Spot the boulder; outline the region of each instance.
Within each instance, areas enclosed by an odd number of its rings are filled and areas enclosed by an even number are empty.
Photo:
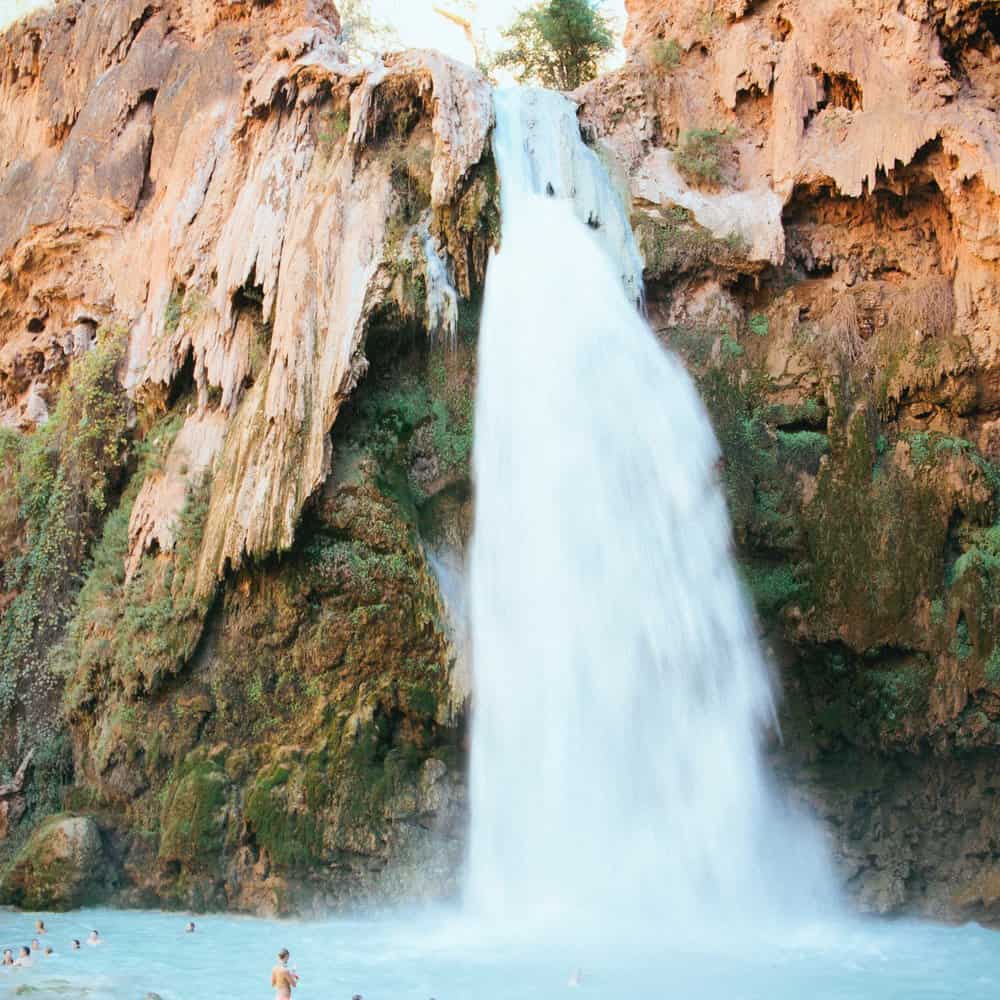
[[[21,850],[0,882],[0,901],[33,910],[63,910],[95,901],[102,893],[106,868],[101,838],[97,825],[92,818],[58,815],[45,820]]]

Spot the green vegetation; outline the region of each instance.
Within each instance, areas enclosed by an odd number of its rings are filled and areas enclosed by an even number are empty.
[[[709,128],[690,130],[684,133],[680,143],[674,153],[674,162],[678,170],[688,183],[697,186],[718,186],[723,181],[725,161],[730,153],[735,133],[732,129],[721,130]]]
[[[956,658],[961,663],[966,661],[972,655],[973,649],[970,638],[968,626],[964,618],[960,618],[957,625],[955,635],[949,648],[949,650]]]
[[[1000,582],[1000,522],[983,529],[968,533],[965,540],[965,549],[952,566],[949,582],[952,586],[968,575],[975,574],[988,584],[993,596],[1000,597],[997,587]]]
[[[495,56],[493,66],[511,70],[519,83],[537,83],[553,89],[569,91],[596,77],[602,57],[614,47],[614,40],[610,22],[598,0],[545,0],[519,14],[503,35],[510,45]]]
[[[349,129],[350,118],[346,109],[341,108],[336,110],[324,113],[320,118],[320,123],[317,135],[318,146],[324,156],[329,157],[339,141],[345,137]]]
[[[216,864],[221,850],[224,830],[227,779],[221,768],[213,762],[203,761],[183,767],[173,782],[164,789],[161,815],[159,857],[161,861],[176,861],[188,868],[204,867]]]
[[[141,478],[137,476],[119,509],[109,519],[100,545],[96,547],[93,568],[81,593],[59,656],[66,670],[76,671],[65,698],[70,709],[83,703],[98,673],[108,669],[129,698],[154,691],[164,678],[176,672],[190,656],[198,639],[211,599],[195,595],[194,570],[208,508],[210,481],[200,476],[190,487],[176,526],[174,548],[169,560],[146,555],[132,577],[126,581],[124,564],[128,545],[128,521]],[[165,446],[169,433],[164,434],[159,447]]]
[[[800,467],[807,468],[813,472],[817,470],[820,458],[829,451],[829,439],[825,433],[807,430],[790,432],[778,429],[776,435],[779,449]]]
[[[807,589],[804,583],[798,579],[792,567],[788,565],[781,565],[770,567],[744,567],[744,575],[755,605],[761,616],[768,617],[775,615],[786,605],[801,598]]]
[[[318,861],[323,845],[323,826],[318,814],[323,804],[324,775],[315,767],[293,771],[284,766],[274,766],[264,771],[255,781],[248,792],[245,811],[246,820],[258,844],[267,851],[272,863],[293,868],[306,868]]]
[[[187,289],[181,285],[173,288],[164,311],[163,323],[165,332],[169,335],[176,333],[183,319],[197,320],[207,307],[208,301],[204,294],[194,289]]]
[[[41,712],[51,702],[56,686],[47,667],[47,649],[60,635],[82,579],[81,571],[89,548],[112,499],[128,453],[128,403],[116,372],[125,355],[125,331],[103,329],[93,349],[72,363],[51,418],[31,435],[21,439],[5,436],[3,449],[14,470],[14,496],[5,499],[16,504],[24,527],[24,547],[4,568],[4,588],[16,595],[0,621],[0,711],[9,711],[17,699]],[[40,737],[52,731],[55,719],[48,713],[38,721]]]
[[[920,715],[927,709],[934,668],[922,659],[916,662],[889,668],[867,671],[864,675],[876,718],[892,723],[901,721],[908,716]]]
[[[371,451],[383,468],[397,467],[410,468],[408,453],[431,449],[437,464],[437,475],[446,474],[465,467],[471,455],[473,435],[473,397],[464,385],[449,378],[444,361],[438,356],[431,358],[426,378],[405,374],[388,386],[374,386],[359,393],[358,411],[364,425],[364,447]],[[417,501],[423,500],[423,485],[411,475],[409,485]],[[383,478],[383,485],[396,492],[392,484]]]
[[[986,680],[991,687],[1000,687],[1000,646],[996,646],[992,652],[986,663],[985,670]]]
[[[670,73],[678,66],[682,58],[684,50],[676,38],[672,38],[668,40],[657,39],[652,42],[649,50],[651,62],[663,73]]]
[[[644,259],[647,278],[700,270],[709,265],[727,267],[746,255],[746,244],[738,233],[721,239],[696,222],[688,210],[680,206],[673,206],[657,213],[638,212],[631,219],[638,247]]]
[[[769,323],[766,315],[759,313],[753,313],[748,322],[748,327],[751,333],[760,337],[764,337],[768,335],[769,331]]]

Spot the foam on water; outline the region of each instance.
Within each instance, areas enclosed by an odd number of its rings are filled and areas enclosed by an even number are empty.
[[[817,833],[784,805],[767,778],[759,753],[762,732],[774,719],[770,679],[730,549],[729,521],[717,471],[719,451],[706,414],[687,372],[658,343],[634,306],[634,247],[619,226],[624,213],[595,155],[581,142],[570,102],[555,93],[517,90],[498,94],[494,145],[501,179],[503,244],[489,266],[480,336],[474,461],[476,514],[471,560],[471,612],[474,680],[469,901],[476,912],[522,923],[533,914],[612,930],[651,922],[691,936],[725,924],[788,926],[833,906],[834,895]]]

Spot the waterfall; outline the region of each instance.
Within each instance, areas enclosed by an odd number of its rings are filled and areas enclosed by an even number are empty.
[[[730,549],[729,521],[717,473],[719,450],[706,414],[687,372],[658,343],[633,305],[641,289],[641,264],[623,206],[596,155],[581,141],[573,104],[553,92],[499,91],[494,147],[501,179],[502,246],[489,264],[481,332],[474,455],[476,518],[469,565],[474,685],[467,902],[485,915],[522,920],[529,912],[572,921],[635,918],[689,928],[703,921],[762,921],[830,898],[825,866],[814,830],[787,809],[769,781],[761,759],[760,735],[774,720],[771,682]]]

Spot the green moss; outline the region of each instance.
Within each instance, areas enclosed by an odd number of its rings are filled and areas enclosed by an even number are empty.
[[[416,682],[410,684],[406,692],[406,702],[409,708],[416,716],[429,718],[433,719],[436,714],[438,705],[436,692],[425,684]]]
[[[245,818],[256,841],[265,850],[274,864],[291,868],[307,868],[318,863],[323,847],[323,827],[317,813],[321,805],[324,782],[318,768],[314,765],[304,771],[286,766],[274,766],[262,772],[251,786],[246,799]]]
[[[678,205],[656,213],[638,212],[631,219],[638,247],[645,263],[647,277],[696,271],[710,265],[731,266],[744,257],[746,248],[738,235],[724,239],[717,238],[708,230],[696,222],[690,212]]]
[[[224,771],[214,762],[202,761],[185,766],[164,789],[160,828],[161,835],[158,855],[160,860],[178,862],[187,868],[212,868],[217,865],[223,844],[227,780]]]
[[[765,617],[772,617],[788,604],[801,599],[806,592],[806,586],[797,576],[792,567],[785,565],[764,567],[751,566],[744,568],[744,575],[755,605],[759,613]]]
[[[926,711],[929,700],[931,683],[934,673],[933,666],[922,660],[897,667],[866,671],[863,676],[873,703],[872,707],[876,718],[889,722],[897,722],[907,717],[919,716]]]
[[[769,323],[766,315],[759,313],[755,313],[750,316],[748,323],[748,327],[751,333],[760,337],[766,337],[769,332]]]
[[[949,648],[950,652],[955,656],[959,663],[965,662],[972,655],[973,649],[970,638],[968,626],[964,618],[960,618],[957,624],[955,635]]]
[[[317,143],[324,156],[329,157],[339,143],[346,135],[349,129],[350,119],[348,111],[342,108],[325,112],[320,116],[320,122],[317,134]]]
[[[829,440],[827,434],[809,430],[790,432],[778,430],[776,436],[779,448],[783,454],[796,464],[814,471],[818,468],[820,458],[829,451]]]
[[[163,323],[165,332],[169,335],[173,335],[178,329],[182,316],[184,293],[183,287],[174,287],[171,292],[164,312]]]
[[[0,710],[7,711],[28,686],[44,688],[49,671],[48,654],[64,626],[81,580],[81,570],[90,546],[113,499],[119,475],[128,456],[129,403],[116,375],[124,358],[127,331],[102,329],[92,350],[72,362],[51,418],[30,436],[15,444],[8,436],[4,449],[9,456],[17,449],[15,495],[4,500],[17,503],[26,536],[23,552],[4,566],[4,589],[16,595],[0,619]],[[50,728],[54,720],[50,716],[36,721],[42,729]]]
[[[825,402],[811,397],[799,403],[791,404],[786,403],[765,405],[763,409],[763,416],[766,423],[780,429],[793,425],[803,425],[810,429],[818,430],[826,427],[829,412]]]
[[[876,477],[875,434],[866,410],[860,407],[843,426],[832,429],[830,461],[820,467],[814,498],[804,512],[806,534],[814,565],[812,590],[820,603],[819,620],[833,631],[845,622],[859,644],[883,636],[895,636],[912,624],[915,603],[922,594],[934,594],[944,574],[944,550],[948,524],[947,504],[934,480],[911,476],[894,462],[887,460]]]
[[[741,357],[745,354],[745,350],[733,337],[728,334],[724,334],[720,339],[720,349],[723,357],[727,359],[733,359]]]
[[[107,671],[129,698],[154,691],[165,677],[177,672],[196,647],[212,597],[195,593],[195,565],[207,516],[210,482],[206,476],[191,484],[177,524],[174,548],[170,556],[145,555],[132,578],[126,582],[124,562],[128,546],[128,525],[132,506],[148,466],[142,466],[130,485],[120,506],[108,520],[101,543],[96,547],[93,561],[64,640],[55,654],[63,672],[74,675],[64,699],[71,710],[81,707],[92,696],[93,678]],[[169,417],[151,445],[151,463],[168,448],[178,421]]]
[[[985,674],[988,684],[992,687],[996,687],[1000,686],[1000,646],[996,646],[992,651],[987,661],[985,668]]]

